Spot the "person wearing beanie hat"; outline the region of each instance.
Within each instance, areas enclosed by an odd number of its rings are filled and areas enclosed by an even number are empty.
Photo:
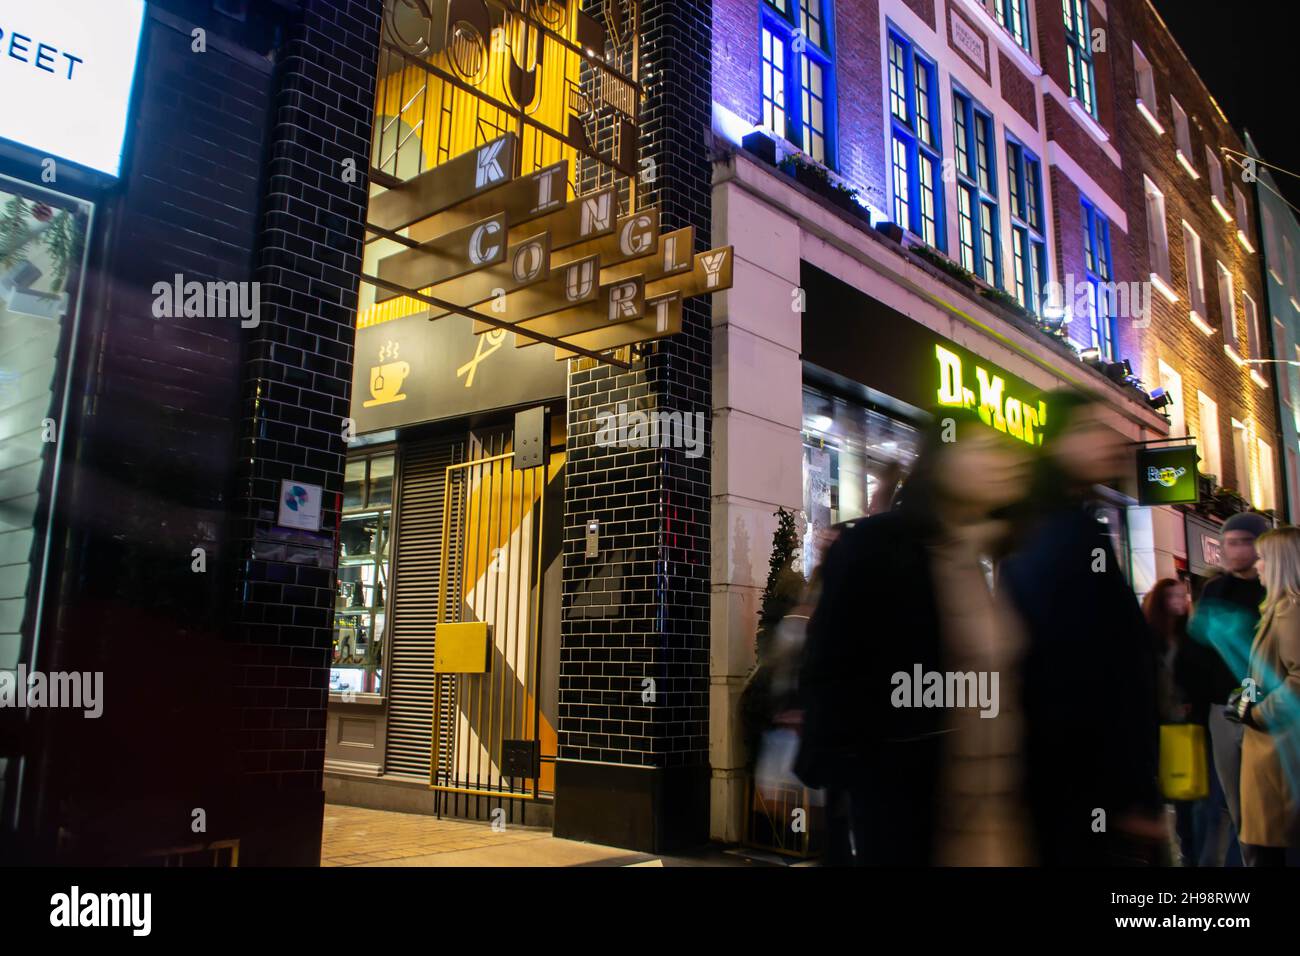
[[[1265,593],[1255,567],[1257,559],[1255,540],[1272,525],[1261,513],[1245,512],[1231,516],[1220,529],[1222,572],[1205,585],[1188,630],[1191,637],[1215,652],[1201,656],[1202,665],[1185,679],[1206,688],[1204,696],[1212,701],[1208,715],[1195,715],[1196,721],[1207,721],[1211,743],[1210,793],[1204,806],[1207,816],[1202,822],[1202,852],[1198,866],[1238,866],[1251,851],[1240,848],[1237,837],[1241,824],[1239,790],[1243,727],[1224,718],[1223,705],[1246,676],[1251,646]]]
[[[1243,512],[1234,515],[1223,524],[1221,531],[1224,536],[1234,532],[1246,532],[1253,538],[1257,538],[1273,526],[1264,515],[1253,512]]]

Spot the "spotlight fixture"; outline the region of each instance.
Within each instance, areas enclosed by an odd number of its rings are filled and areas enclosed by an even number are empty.
[[[1158,411],[1174,404],[1174,401],[1165,388],[1156,388],[1149,395],[1148,402],[1152,408]]]
[[[1110,379],[1118,384],[1124,384],[1133,377],[1132,369],[1129,360],[1125,359],[1119,362],[1111,363],[1106,364],[1103,369],[1104,374]]]

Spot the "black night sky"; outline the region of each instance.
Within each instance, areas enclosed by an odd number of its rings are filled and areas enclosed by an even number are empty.
[[[1294,0],[1151,0],[1236,129],[1250,131],[1264,161],[1300,174],[1300,159],[1296,150],[1296,96],[1300,81],[1300,54],[1293,31],[1296,15]],[[1293,205],[1300,206],[1300,178],[1273,171],[1274,179]]]

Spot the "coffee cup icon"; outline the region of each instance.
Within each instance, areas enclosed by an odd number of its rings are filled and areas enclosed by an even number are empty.
[[[370,374],[370,390],[372,399],[364,403],[363,407],[372,407],[404,400],[407,396],[402,393],[402,386],[410,371],[409,362],[399,361],[372,367]]]

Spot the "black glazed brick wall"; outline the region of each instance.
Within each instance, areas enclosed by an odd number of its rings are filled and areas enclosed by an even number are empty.
[[[707,764],[708,732],[711,360],[710,308],[706,299],[688,303],[683,333],[645,348],[628,371],[584,361],[572,363],[569,388],[564,561],[564,606],[561,632],[559,757],[660,767]],[[642,108],[641,159],[655,160],[656,181],[642,186],[642,204],[660,206],[663,231],[695,225],[699,250],[709,247],[710,171],[704,135],[711,125],[710,4],[707,0],[653,0],[642,5],[643,76],[650,75]],[[687,449],[598,447],[599,412],[614,412],[621,401],[632,409],[699,414],[704,429],[701,454],[692,458]],[[601,522],[601,556],[585,558],[585,525],[593,517]],[[655,701],[643,701],[644,678],[655,681]]]
[[[238,540],[247,559],[241,579],[241,652],[242,764],[245,771],[283,789],[321,789],[334,586],[334,530],[337,526],[345,458],[343,419],[348,415],[356,306],[367,200],[367,179],[381,6],[376,0],[310,0],[283,48],[266,177],[258,278],[262,284],[262,320],[251,336],[244,371],[240,451]],[[276,520],[280,480],[288,478],[319,485],[325,489],[320,542],[327,547],[328,568],[269,558],[266,548]],[[343,162],[352,159],[358,175],[346,181]]]

